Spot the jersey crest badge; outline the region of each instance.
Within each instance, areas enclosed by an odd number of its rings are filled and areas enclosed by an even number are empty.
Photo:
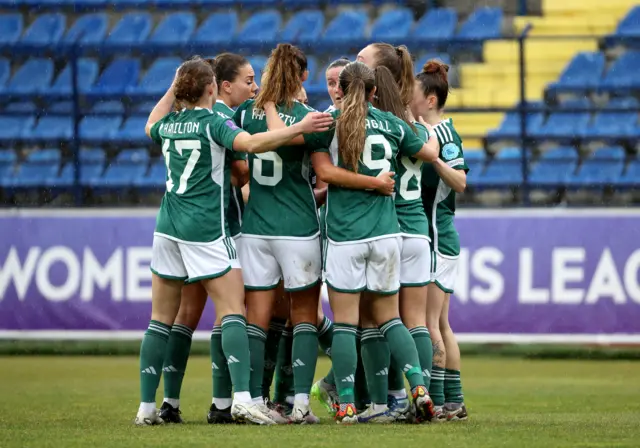
[[[237,130],[240,128],[231,120],[227,120],[225,123],[227,126],[233,130]]]
[[[459,149],[457,145],[454,143],[446,143],[442,149],[442,154],[445,160],[449,161],[452,160],[457,157],[459,153]]]

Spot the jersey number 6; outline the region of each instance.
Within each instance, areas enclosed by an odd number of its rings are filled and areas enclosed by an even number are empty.
[[[253,161],[253,168],[252,170],[254,179],[260,184],[266,186],[275,186],[282,180],[283,174],[283,162],[281,157],[275,152],[265,152],[267,153],[256,154],[256,157]],[[267,175],[264,174],[265,161],[271,162],[272,166],[272,175]]]

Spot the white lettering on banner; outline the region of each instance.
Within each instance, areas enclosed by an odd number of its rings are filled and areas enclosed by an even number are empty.
[[[584,279],[584,271],[582,266],[569,266],[568,263],[583,263],[586,256],[585,248],[577,247],[571,248],[557,248],[552,251],[552,299],[553,303],[564,304],[579,304],[583,300],[584,294],[584,290],[580,288],[569,288],[566,284],[582,282]]]
[[[625,265],[623,279],[624,277],[624,284],[628,295],[635,303],[640,304],[640,284],[638,281],[638,274],[640,270],[640,248],[639,250],[634,251],[627,261]]]
[[[504,256],[502,252],[496,248],[490,247],[485,247],[476,251],[471,258],[471,272],[475,278],[486,284],[486,288],[476,285],[471,288],[470,294],[473,300],[479,304],[488,305],[497,302],[502,296],[504,292],[504,280],[501,274],[496,268],[502,263]]]
[[[533,286],[534,272],[534,267],[533,250],[530,248],[524,248],[520,250],[519,257],[518,288],[518,299],[519,303],[528,304],[544,304],[549,302],[549,290],[545,288],[536,288]]]
[[[126,296],[128,301],[137,302],[151,300],[151,288],[150,283],[151,279],[150,264],[152,253],[151,247],[132,247],[127,250],[127,279]],[[142,281],[149,282],[149,286],[141,286]]]
[[[600,258],[588,290],[585,301],[586,304],[595,304],[601,297],[610,297],[615,304],[626,304],[625,292],[609,248],[605,248]]]
[[[42,294],[46,300],[57,302],[66,301],[74,295],[78,288],[81,276],[81,267],[73,251],[67,247],[63,246],[55,246],[46,250],[40,258],[36,272],[36,284],[38,289]],[[67,272],[65,281],[59,286],[53,285],[50,280],[50,269],[56,263],[64,263]]]
[[[10,283],[13,282],[19,300],[23,302],[36,267],[36,264],[41,252],[40,247],[33,247],[29,249],[25,262],[21,264],[16,247],[12,246],[4,263],[0,268],[0,302],[5,297],[5,293]]]
[[[122,301],[123,297],[123,257],[121,248],[116,249],[104,265],[98,261],[90,248],[85,246],[83,256],[83,271],[80,297],[82,301],[92,301],[94,293],[94,287],[96,286],[100,289],[105,289],[110,287],[111,298],[115,301]]]

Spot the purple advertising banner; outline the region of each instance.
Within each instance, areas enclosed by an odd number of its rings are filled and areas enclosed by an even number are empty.
[[[640,212],[620,210],[553,210],[509,211],[462,212],[456,219],[462,246],[456,290],[451,302],[450,322],[462,341],[485,342],[565,342],[640,343]],[[59,211],[52,212],[19,211],[0,214],[0,338],[140,338],[150,316],[150,261],[155,212],[151,210]],[[199,327],[201,337],[207,337],[214,320],[214,308],[208,304]]]

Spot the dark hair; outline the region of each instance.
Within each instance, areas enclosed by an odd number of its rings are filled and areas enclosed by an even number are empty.
[[[375,78],[374,71],[361,62],[351,62],[344,67],[339,76],[339,83],[344,95],[342,102],[341,112],[337,120],[336,131],[338,135],[338,146],[341,157],[346,167],[357,173],[360,156],[364,148],[366,136],[366,118],[368,111],[367,101],[375,86]]]
[[[222,82],[227,81],[231,82],[235,81],[239,74],[240,68],[250,63],[246,58],[240,55],[232,53],[223,53],[215,57],[215,66],[214,68],[216,79],[218,83],[218,89],[220,89]]]
[[[340,67],[344,67],[351,62],[348,58],[344,57],[342,57],[336,60],[335,60],[328,65],[326,71],[330,70],[334,68]]]
[[[255,108],[260,109],[264,109],[265,104],[270,101],[276,104],[285,104],[289,109],[293,104],[293,102],[302,86],[302,77],[307,68],[307,59],[304,53],[299,48],[289,44],[278,44],[271,54],[265,66],[262,81],[262,86],[255,101]]]
[[[449,66],[438,60],[433,59],[426,62],[421,71],[415,78],[420,82],[425,97],[431,94],[435,94],[437,99],[438,108],[444,107],[448,97],[449,91],[448,74]]]
[[[414,128],[414,126],[409,117],[406,106],[403,103],[398,86],[394,81],[391,71],[385,66],[379,66],[374,70],[375,76],[376,93],[372,102],[374,106],[383,111],[389,112],[401,119]]]
[[[376,57],[376,67],[384,66],[388,68],[398,86],[403,104],[406,106],[410,105],[413,95],[414,80],[413,69],[413,61],[410,53],[406,46],[402,45],[395,47],[387,43],[373,43],[372,46],[378,50]]]
[[[182,104],[186,103],[193,104],[198,102],[204,93],[206,86],[214,82],[214,72],[211,65],[208,61],[197,56],[182,63],[178,69],[174,86],[174,93],[177,104]]]

